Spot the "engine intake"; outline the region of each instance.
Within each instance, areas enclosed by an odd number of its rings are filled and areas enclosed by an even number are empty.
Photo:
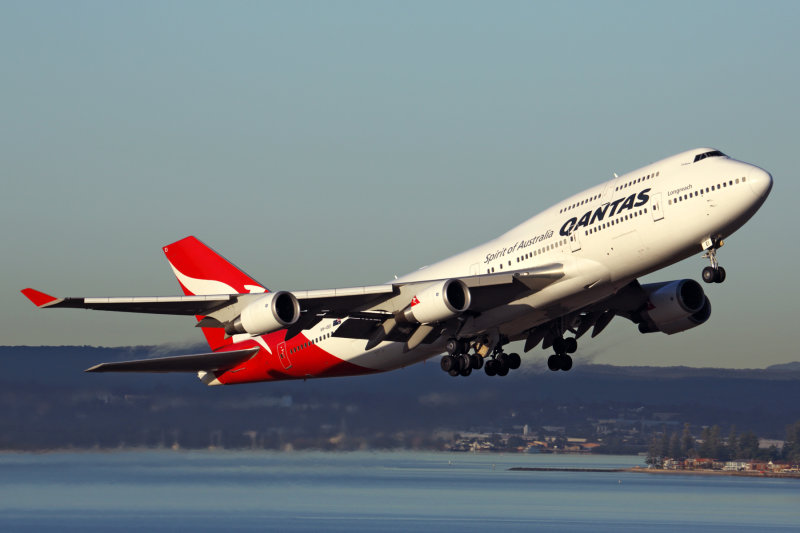
[[[398,319],[403,322],[424,324],[442,321],[456,316],[469,308],[471,301],[471,295],[469,289],[463,281],[456,279],[450,279],[437,282],[427,287],[415,295],[410,304],[398,314]]]
[[[289,327],[298,321],[300,317],[300,304],[293,294],[283,291],[278,291],[262,296],[245,307],[239,317],[234,320],[225,330],[230,335],[244,333],[255,335],[262,335],[274,332]]]
[[[699,283],[690,279],[685,279],[665,283],[642,286],[644,290],[649,293],[649,305],[647,310],[642,313],[642,321],[639,325],[639,330],[644,333],[659,331],[669,334],[678,333],[705,323],[711,315],[711,304]]]

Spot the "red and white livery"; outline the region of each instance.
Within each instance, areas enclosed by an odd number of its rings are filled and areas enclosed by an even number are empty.
[[[659,332],[674,334],[705,323],[712,308],[699,282],[689,279],[642,285],[637,278],[701,252],[711,262],[702,272],[703,282],[721,283],[727,275],[717,261],[717,251],[728,237],[754,215],[769,195],[773,176],[759,167],[735,160],[712,148],[699,148],[672,156],[590,188],[560,202],[491,241],[382,285],[306,291],[272,291],[191,235],[162,248],[182,290],[183,296],[135,297],[57,298],[30,288],[21,291],[39,308],[73,308],[196,316],[211,351],[207,353],[98,364],[88,372],[195,372],[209,385],[356,375],[393,370],[442,353],[441,368],[455,377],[483,368],[487,374],[502,376],[520,366],[520,355],[502,350],[510,341],[525,340],[525,353],[539,345],[552,352],[547,362],[551,370],[570,370],[578,339],[591,329],[593,338],[617,315],[634,322],[642,333]]]

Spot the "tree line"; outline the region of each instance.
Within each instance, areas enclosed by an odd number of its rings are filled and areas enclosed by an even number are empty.
[[[800,420],[786,427],[786,435],[783,448],[779,449],[774,445],[767,448],[759,448],[759,437],[752,431],[737,432],[735,425],[731,427],[727,437],[723,437],[720,426],[704,427],[699,438],[695,439],[690,430],[690,425],[686,422],[681,432],[675,431],[671,433],[664,431],[653,435],[649,446],[646,460],[647,464],[659,464],[665,459],[707,458],[719,461],[783,461],[793,464],[800,464]]]

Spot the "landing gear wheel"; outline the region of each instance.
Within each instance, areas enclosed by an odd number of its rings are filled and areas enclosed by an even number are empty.
[[[445,346],[445,350],[450,356],[454,355],[458,353],[458,341],[455,339],[450,339],[446,342]]]
[[[518,353],[512,353],[507,355],[507,364],[509,369],[514,370],[518,369],[521,365],[521,359]]]
[[[564,339],[564,351],[567,353],[575,353],[577,350],[577,339],[572,337]]]
[[[460,375],[465,377],[470,375],[472,371],[472,367],[471,366],[467,366],[467,367],[461,369],[460,371]]]
[[[484,365],[484,361],[482,357],[476,354],[473,354],[470,358],[471,365],[472,369],[478,370],[482,368]]]
[[[702,274],[702,278],[704,282],[709,283],[714,283],[717,278],[717,271],[712,267],[708,266],[703,269]]]
[[[566,339],[559,337],[553,340],[553,348],[556,354],[566,353]]]
[[[458,363],[457,368],[462,372],[467,369],[471,369],[471,361],[470,356],[466,355],[461,355],[456,358]]]
[[[456,368],[456,359],[452,356],[446,355],[442,357],[440,363],[441,369],[446,372],[448,372],[452,369]]]
[[[553,354],[548,357],[547,362],[548,367],[550,371],[555,371],[559,370],[560,366],[560,363],[559,358],[557,355]]]
[[[560,360],[560,369],[563,371],[568,371],[572,368],[573,364],[573,362],[572,358],[568,355],[564,355],[559,358]]]
[[[509,372],[509,367],[505,364],[500,364],[498,369],[497,370],[497,375],[500,376],[506,376]]]
[[[497,370],[500,364],[495,360],[490,360],[485,363],[484,370],[487,376],[494,376],[497,374]]]
[[[460,371],[458,369],[454,368],[448,371],[449,374],[454,377],[458,376],[460,373]]]
[[[726,272],[724,268],[723,267],[719,267],[716,271],[715,282],[717,283],[721,283],[725,281],[726,277]]]

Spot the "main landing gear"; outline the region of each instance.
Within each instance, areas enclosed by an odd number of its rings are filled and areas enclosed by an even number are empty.
[[[555,354],[549,356],[547,362],[548,368],[552,371],[557,371],[559,370],[568,371],[572,368],[573,362],[572,357],[568,354],[577,352],[577,340],[572,337],[567,338],[559,337],[554,340],[553,347]]]
[[[473,370],[484,368],[485,373],[490,376],[505,376],[512,370],[518,369],[521,364],[521,357],[515,353],[506,354],[502,351],[502,347],[498,345],[486,362],[483,356],[479,354],[480,349],[477,343],[473,347],[469,341],[461,339],[450,339],[445,346],[448,354],[442,357],[440,364],[443,371],[447,372],[452,376],[469,376]],[[467,353],[472,346],[476,352],[471,355]]]
[[[710,259],[711,265],[704,268],[702,272],[702,278],[705,283],[721,283],[725,281],[726,277],[725,269],[718,264],[716,253],[717,249],[723,246],[724,242],[714,238],[710,247],[707,248],[703,258]]]

